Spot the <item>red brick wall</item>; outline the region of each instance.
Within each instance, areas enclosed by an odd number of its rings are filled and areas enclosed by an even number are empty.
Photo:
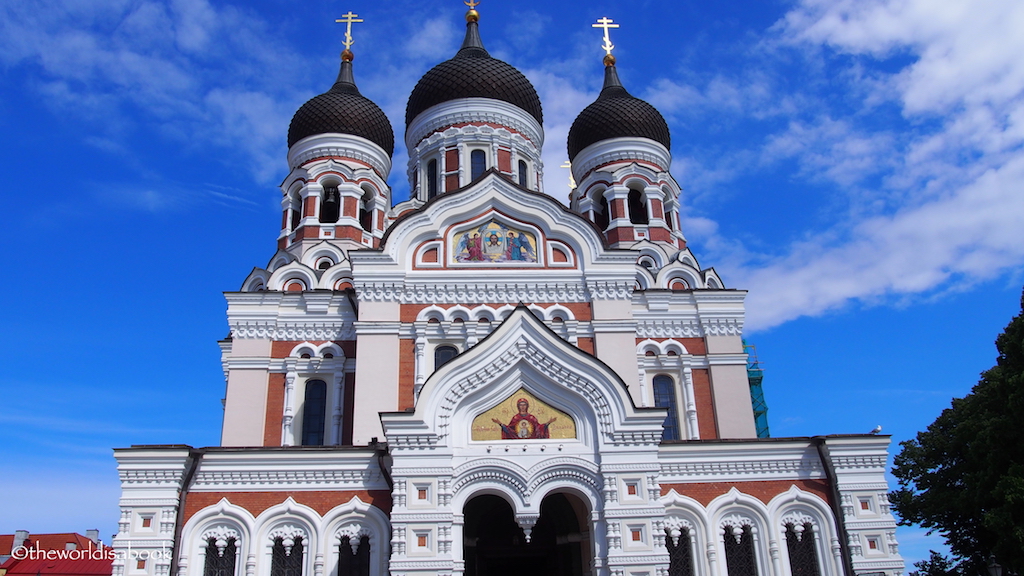
[[[500,172],[511,173],[512,170],[511,165],[511,152],[508,150],[500,149],[497,151],[498,169]]]
[[[627,217],[626,204],[624,199],[614,199],[610,202],[610,206],[611,214],[612,218],[623,218]]]
[[[577,348],[592,355],[594,354],[594,339],[589,337],[582,337],[578,339],[577,344]]]
[[[754,497],[766,504],[774,497],[787,491],[794,485],[800,489],[815,494],[831,504],[831,497],[827,482],[823,480],[796,480],[792,481],[762,481],[740,482],[717,482],[707,483],[661,484],[661,494],[665,495],[673,489],[678,493],[693,498],[706,507],[715,498],[724,494],[734,487],[741,492]]]
[[[710,382],[709,371],[705,369],[692,369],[692,376],[696,407],[697,411],[699,431],[701,439],[713,439],[718,438],[717,424],[715,416],[713,399]]]
[[[706,344],[703,338],[637,338],[636,340],[637,344],[647,340],[650,340],[656,342],[674,341],[679,343],[684,346],[687,351],[692,355],[707,355]]]
[[[293,349],[303,341],[273,341],[271,344],[271,358],[287,358]],[[334,341],[342,350],[347,358],[354,358],[356,345],[355,341]],[[310,341],[310,344],[318,346],[323,344],[327,341]]]
[[[612,244],[620,242],[634,241],[634,232],[632,227],[626,226],[620,226],[609,230],[607,233],[608,242]]]
[[[415,407],[414,391],[415,379],[415,341],[411,339],[399,339],[399,389],[398,408],[400,411]]]
[[[269,373],[265,424],[263,446],[281,446],[281,431],[283,412],[285,385],[285,374]]]
[[[288,497],[292,497],[297,503],[311,507],[322,516],[335,507],[347,503],[354,497],[359,497],[363,502],[370,503],[389,515],[392,504],[390,492],[385,490],[360,491],[298,491],[276,492],[191,492],[187,494],[185,505],[185,521],[204,508],[214,505],[224,498],[233,504],[242,507],[255,516],[273,506],[283,503]]]

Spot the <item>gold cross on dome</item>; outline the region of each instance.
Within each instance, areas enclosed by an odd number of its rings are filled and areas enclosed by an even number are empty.
[[[343,44],[348,50],[354,43],[351,33],[352,23],[360,23],[364,21],[361,19],[357,19],[357,15],[350,11],[339,19],[336,19],[336,23],[346,23],[347,27],[345,37]]]
[[[602,49],[606,50],[606,55],[610,55],[614,45],[610,42],[609,29],[614,28],[619,28],[618,24],[613,23],[613,20],[606,17],[603,17],[598,20],[596,24],[592,24],[592,27],[597,28],[603,28],[604,32]]]
[[[564,161],[560,166],[560,168],[565,168],[570,170],[569,175],[569,187],[572,189],[576,189],[577,185],[571,170],[571,161]]]
[[[480,4],[480,2],[476,0],[464,0],[464,4],[465,4],[472,9],[473,9]]]

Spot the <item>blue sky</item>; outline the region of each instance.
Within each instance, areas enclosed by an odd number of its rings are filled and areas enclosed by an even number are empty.
[[[1024,269],[1024,37],[1024,4],[1014,0],[822,0],[706,2],[489,2],[479,6],[486,48],[523,71],[539,90],[545,113],[546,191],[566,198],[565,137],[575,115],[597,96],[602,76],[600,33],[589,25],[604,15],[622,24],[612,37],[624,85],[662,110],[672,129],[673,173],[684,189],[684,231],[702,267],[714,266],[728,286],[749,289],[747,332],[766,370],[765,387],[773,436],[866,432],[879,423],[899,443],[921,430],[995,362],[993,339],[1019,308]],[[344,29],[333,20],[350,9],[366,20],[354,30],[357,84],[388,113],[399,137],[391,183],[396,201],[406,198],[403,106],[415,82],[430,67],[453,54],[462,38],[464,6],[459,2],[340,2],[157,0],[42,0],[0,4],[0,188],[7,208],[0,363],[0,533],[100,530],[106,540],[116,530],[118,485],[111,447],[148,443],[217,444],[224,384],[216,341],[227,334],[222,291],[237,289],[252,267],[265,265],[276,248],[288,121],[298,106],[333,83]],[[900,528],[901,551],[910,562],[941,545],[918,530]]]

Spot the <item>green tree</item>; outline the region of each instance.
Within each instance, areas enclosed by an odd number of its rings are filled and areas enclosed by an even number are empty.
[[[1024,299],[1022,295],[1022,313],[1014,318],[996,340],[998,354],[997,365],[981,374],[981,380],[966,397],[957,399],[924,431],[918,433],[915,439],[901,443],[901,451],[896,457],[893,472],[900,486],[889,495],[903,525],[918,524],[943,535],[953,554],[967,573],[983,574],[989,554],[994,554],[999,563],[1016,573],[1024,573]]]
[[[929,559],[920,561],[914,563],[915,570],[910,572],[908,576],[963,576],[964,572],[959,565],[954,565],[953,561],[947,557],[931,549]]]

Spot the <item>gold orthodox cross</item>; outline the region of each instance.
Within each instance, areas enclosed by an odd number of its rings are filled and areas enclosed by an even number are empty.
[[[611,52],[614,47],[610,40],[609,29],[614,28],[619,28],[619,24],[614,24],[612,20],[606,17],[603,17],[598,20],[596,24],[592,24],[592,27],[597,28],[604,28],[604,33],[602,49],[605,49],[607,55],[611,55]]]
[[[355,43],[351,34],[352,24],[353,22],[360,23],[364,21],[361,19],[357,19],[357,15],[350,11],[339,19],[336,19],[336,23],[346,23],[347,27],[345,37],[343,44],[347,50]]]
[[[569,175],[569,187],[574,190],[577,186],[571,170],[571,161],[564,161],[560,166],[560,168],[565,168],[570,170]]]

